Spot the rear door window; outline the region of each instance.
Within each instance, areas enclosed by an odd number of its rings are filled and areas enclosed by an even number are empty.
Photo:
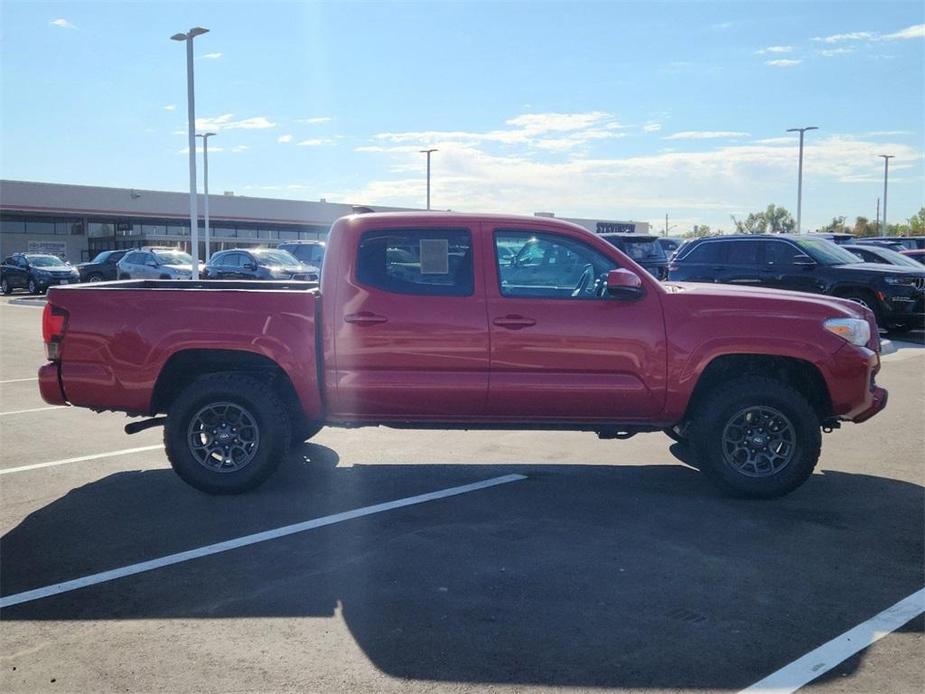
[[[392,229],[367,232],[361,238],[357,256],[357,278],[361,283],[393,293],[439,296],[467,296],[473,294],[473,264],[471,235],[467,229],[439,229]]]
[[[749,240],[737,240],[728,242],[727,261],[728,265],[747,266],[757,266],[760,242]]]

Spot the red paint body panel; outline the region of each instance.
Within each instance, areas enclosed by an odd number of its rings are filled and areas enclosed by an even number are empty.
[[[814,295],[710,285],[662,285],[610,244],[577,226],[554,219],[439,213],[351,215],[336,222],[329,237],[319,293],[293,289],[217,288],[220,284],[171,283],[169,288],[133,288],[132,283],[53,288],[48,300],[69,313],[59,362],[41,367],[39,389],[47,402],[150,415],[154,386],[169,357],[185,350],[239,350],[261,355],[275,362],[289,377],[309,420],[340,424],[410,423],[521,424],[669,426],[681,422],[699,377],[714,359],[726,355],[770,355],[800,359],[816,368],[826,384],[835,416],[861,422],[884,407],[887,393],[872,383],[880,362],[875,349],[853,346],[823,328],[826,318],[873,318],[855,303]],[[645,293],[635,300],[597,299],[572,300],[513,297],[501,295],[493,236],[497,229],[544,232],[579,240],[640,277]],[[471,296],[428,296],[397,294],[365,285],[356,277],[356,254],[361,234],[374,229],[466,228],[471,234],[475,289]]]

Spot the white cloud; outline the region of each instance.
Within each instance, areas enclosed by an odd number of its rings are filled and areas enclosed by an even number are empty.
[[[642,128],[644,132],[657,132],[661,130],[662,124],[655,122],[645,124]]]
[[[909,131],[871,131],[873,132],[864,133],[864,136],[870,137],[893,136],[903,136],[912,135],[913,133]]]
[[[322,138],[316,138],[314,139],[309,139],[303,140],[297,143],[298,146],[320,146],[334,143],[332,139]]]
[[[174,104],[169,104],[162,107],[167,111],[175,111],[176,109],[176,105]]]
[[[814,37],[812,41],[822,42],[830,44],[838,43],[848,41],[866,41],[875,39],[878,35],[874,32],[852,32],[850,33],[836,34],[824,37]]]
[[[217,132],[221,130],[244,129],[261,129],[272,128],[277,125],[270,121],[265,116],[260,116],[234,121],[234,114],[225,114],[216,117],[196,118],[196,129],[200,131],[212,131]]]
[[[278,143],[287,143],[291,142],[293,138],[292,134],[285,134],[276,139]]]
[[[511,146],[524,145],[547,151],[567,151],[595,140],[618,139],[626,136],[626,126],[617,121],[611,113],[599,111],[580,113],[547,113],[525,114],[504,121],[508,128],[481,132],[457,131],[422,131],[395,133],[380,133],[375,136],[376,140],[392,142],[397,144],[410,143],[419,146],[425,145],[441,146],[452,143],[459,144],[495,143]]]
[[[683,131],[661,138],[665,140],[678,140],[701,139],[735,138],[748,137],[749,133],[745,132],[727,131]]]
[[[833,57],[839,55],[849,54],[855,52],[855,48],[842,47],[831,49],[824,49],[816,51],[821,56],[828,57]]]
[[[220,52],[213,52],[211,53],[204,54],[198,57],[200,59],[214,60],[221,58],[224,54]]]
[[[63,18],[57,18],[59,19],[50,20],[48,25],[50,25],[65,29],[77,29],[76,25],[75,25],[68,20]]]
[[[789,53],[793,51],[793,46],[771,46],[766,48],[756,51],[757,54],[778,54]]]
[[[836,34],[824,37],[813,37],[814,41],[830,44],[840,43],[850,41],[868,42],[883,41],[907,40],[921,38],[925,38],[925,24],[920,24],[907,27],[897,32],[886,34],[881,34],[877,32],[871,32],[867,31]]]
[[[331,121],[333,119],[330,117],[310,117],[312,118],[296,119],[296,122],[310,125],[326,123]]]
[[[796,59],[779,59],[775,60],[765,61],[765,64],[769,66],[786,68],[793,67],[802,63],[802,60]]]
[[[925,24],[918,24],[906,28],[902,30],[882,37],[885,40],[905,40],[919,38],[925,38]]]
[[[579,154],[535,147],[529,139],[518,142],[481,137],[496,131],[439,139],[438,167],[431,186],[436,207],[472,211],[501,211],[531,214],[537,210],[553,210],[560,216],[651,219],[671,208],[679,219],[687,217],[716,226],[729,226],[728,214],[763,208],[771,201],[786,203],[793,193],[791,176],[795,168],[797,146],[795,137],[770,138],[765,142],[726,142],[715,146],[713,140],[692,138],[703,151],[669,151],[633,156],[608,156],[593,151],[598,143],[593,141]],[[422,207],[425,197],[422,156],[417,152],[424,144],[417,133],[393,132],[353,150],[381,160],[386,173],[360,188],[328,191],[326,197],[382,205]],[[805,148],[804,174],[819,185],[835,183],[851,184],[857,177],[872,176],[877,154],[883,151],[884,141],[844,135],[811,138]],[[921,172],[923,157],[920,148],[890,142],[890,152],[896,155],[890,167],[913,166]],[[817,212],[822,217],[855,212],[849,203],[835,210],[823,209]],[[555,141],[562,138],[561,133],[545,139]],[[817,222],[808,216],[809,226]]]
[[[247,150],[251,148],[248,145],[240,144],[232,147],[230,151],[234,153],[239,153]]]

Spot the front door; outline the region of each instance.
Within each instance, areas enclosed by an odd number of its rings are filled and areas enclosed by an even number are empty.
[[[762,286],[769,288],[816,293],[824,292],[825,286],[818,276],[818,265],[796,245],[788,240],[780,239],[768,239],[759,241],[762,247],[760,276]]]
[[[333,319],[335,363],[329,406],[333,418],[417,421],[451,420],[481,416],[484,412],[488,386],[488,332],[481,270],[473,262],[474,236],[468,228],[387,228],[364,232],[356,241],[356,265],[347,269],[339,287]]]
[[[662,410],[665,394],[666,350],[664,326],[659,297],[652,291],[632,302],[601,296],[600,284],[608,271],[620,265],[611,255],[580,237],[557,232],[545,232],[517,225],[508,228],[484,229],[488,247],[484,264],[491,268],[486,287],[491,338],[491,370],[488,410],[498,421],[566,421],[585,420],[624,421],[651,416]]]

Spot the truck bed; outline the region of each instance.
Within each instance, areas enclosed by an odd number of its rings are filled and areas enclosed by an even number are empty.
[[[315,318],[318,293],[317,283],[213,280],[128,280],[51,288],[47,299],[53,309],[67,312],[66,335],[54,376],[56,383],[46,383],[43,388],[58,388],[61,401],[98,410],[116,410],[138,415],[156,413],[159,391],[182,385],[195,375],[174,368],[199,350],[248,356],[252,362],[262,359],[281,368],[289,377],[306,413],[320,413],[321,407],[317,381]]]

